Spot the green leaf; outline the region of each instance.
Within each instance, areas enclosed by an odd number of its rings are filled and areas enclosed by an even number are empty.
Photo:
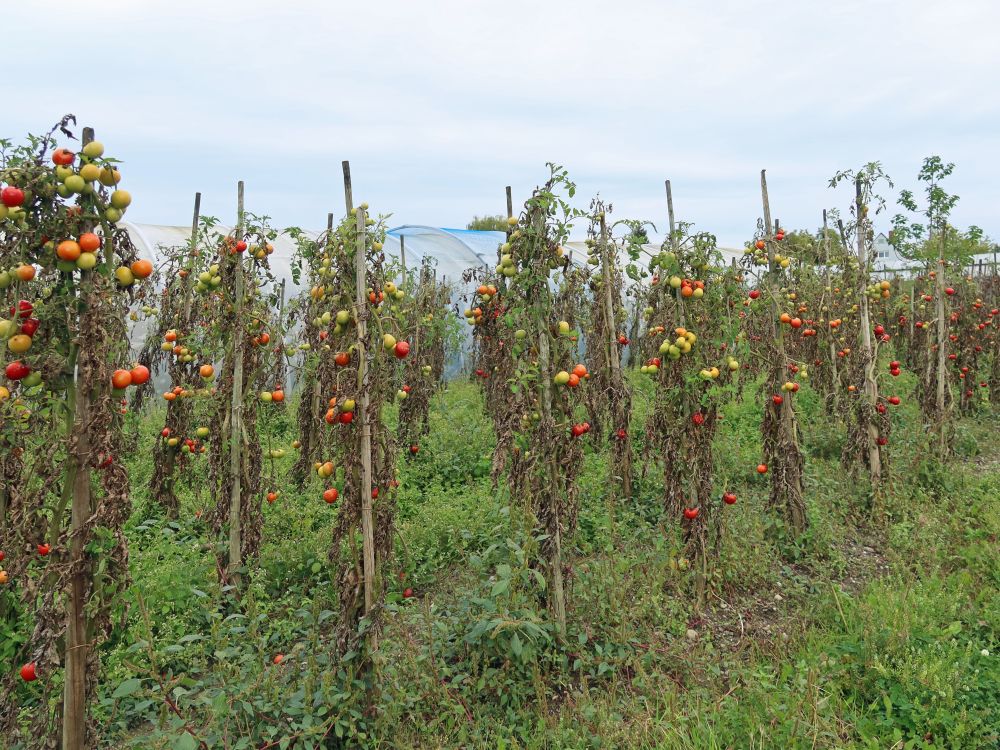
[[[198,744],[196,740],[189,732],[185,731],[186,732],[175,740],[172,746],[173,750],[197,750]]]
[[[115,690],[112,695],[112,698],[119,699],[131,695],[141,688],[141,680],[137,678],[131,678],[121,683]]]
[[[520,638],[516,632],[512,637],[510,642],[511,650],[515,657],[520,658],[523,651],[523,647]]]

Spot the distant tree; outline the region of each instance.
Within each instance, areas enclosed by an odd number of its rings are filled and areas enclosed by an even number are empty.
[[[792,256],[808,262],[814,265],[825,265],[828,253],[830,258],[836,259],[844,255],[845,249],[840,234],[832,228],[827,228],[828,243],[824,244],[823,239],[823,231],[821,227],[814,233],[804,230],[793,230],[784,234],[783,246]]]
[[[508,228],[506,216],[498,215],[494,215],[480,216],[476,215],[468,223],[466,228],[469,230],[488,231],[504,231]]]
[[[649,238],[645,226],[638,224],[633,228],[629,242],[634,245],[641,245],[649,243]]]

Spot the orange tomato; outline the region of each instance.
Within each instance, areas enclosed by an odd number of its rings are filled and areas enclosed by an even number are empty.
[[[177,396],[172,392],[167,392],[163,394],[163,398],[169,402],[175,400]]]
[[[112,378],[113,387],[118,390],[121,390],[126,388],[132,384],[132,374],[129,370],[119,369],[114,371]]]
[[[25,282],[31,281],[36,276],[36,268],[32,265],[26,264],[24,265],[18,266],[15,273],[20,281]]]
[[[177,340],[177,334],[174,330],[170,330],[166,332],[164,337],[166,342],[173,342]]]
[[[130,372],[132,385],[141,385],[147,382],[150,378],[150,372],[148,368],[143,365],[136,365]]]
[[[57,256],[62,260],[71,262],[75,261],[80,257],[82,250],[81,246],[76,242],[72,240],[66,240],[59,243],[56,252]]]
[[[101,244],[101,239],[94,233],[90,232],[86,232],[81,234],[77,241],[80,248],[83,252],[94,252],[100,248]]]
[[[579,378],[583,378],[587,376],[588,372],[586,367],[582,364],[578,364],[572,369],[572,374],[576,375]]]
[[[283,390],[276,390],[271,393],[273,403],[274,402],[280,403],[284,401],[285,394],[284,394]]]
[[[200,376],[204,379],[211,379],[214,375],[214,367],[209,364],[204,364],[199,368],[199,372]]]
[[[139,279],[144,279],[150,276],[153,271],[153,265],[151,261],[144,259],[140,259],[133,262],[130,266],[132,272],[135,277]]]
[[[580,381],[580,377],[574,373],[571,374],[567,383],[568,387],[573,388],[577,387]]]

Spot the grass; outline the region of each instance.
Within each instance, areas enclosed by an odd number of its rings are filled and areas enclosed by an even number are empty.
[[[108,747],[177,748],[345,747],[468,748],[1000,748],[1000,511],[1000,461],[991,413],[962,421],[957,441],[959,455],[945,468],[925,462],[917,408],[906,403],[893,412],[891,490],[881,505],[871,509],[863,483],[838,465],[844,432],[824,417],[815,398],[804,390],[799,400],[806,443],[809,533],[793,544],[766,513],[766,482],[747,469],[759,461],[759,415],[752,397],[728,408],[717,444],[718,485],[736,490],[741,500],[725,512],[725,530],[706,608],[694,611],[692,573],[685,568],[675,527],[661,518],[655,465],[639,471],[635,498],[611,508],[605,495],[605,455],[590,447],[582,475],[579,529],[570,543],[569,643],[560,647],[540,602],[541,584],[525,561],[532,544],[511,517],[510,498],[488,481],[493,436],[476,386],[456,381],[433,400],[430,434],[415,459],[401,459],[396,570],[404,572],[406,583],[391,582],[374,711],[363,711],[365,685],[350,659],[334,664],[326,638],[336,614],[327,559],[334,509],[322,502],[316,485],[299,492],[281,482],[292,455],[267,468],[283,495],[265,510],[264,548],[240,611],[225,605],[197,510],[209,499],[196,493],[197,471],[185,486],[180,521],[167,523],[146,496],[150,449],[162,414],[135,416],[141,439],[130,462],[136,510],[128,526],[133,581],[127,618],[104,649],[99,717]],[[276,418],[268,428],[274,445],[292,441],[291,420]],[[644,384],[638,383],[639,422],[648,410]],[[403,601],[402,586],[413,586],[416,597]],[[286,656],[280,668],[270,663],[277,652]]]

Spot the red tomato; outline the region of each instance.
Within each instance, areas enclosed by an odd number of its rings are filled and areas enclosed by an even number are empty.
[[[143,365],[136,365],[130,372],[132,385],[141,385],[147,382],[150,378],[150,371]]]
[[[25,200],[24,192],[19,188],[12,186],[7,186],[0,191],[0,200],[6,207],[11,208],[21,206]]]
[[[121,390],[126,388],[132,384],[132,373],[128,370],[119,369],[114,371],[112,378],[113,387],[117,390]]]

